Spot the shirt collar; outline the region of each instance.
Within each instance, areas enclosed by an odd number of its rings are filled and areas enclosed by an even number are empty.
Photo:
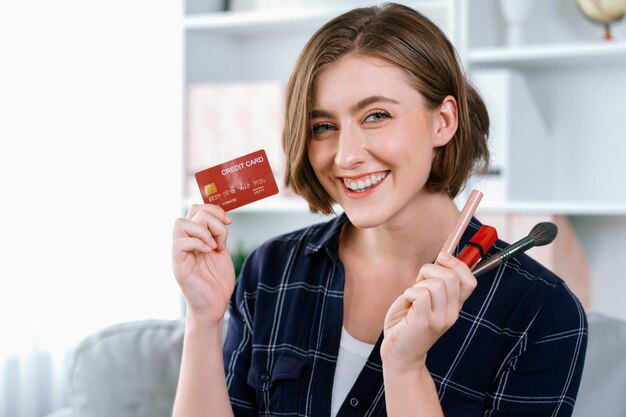
[[[311,239],[306,248],[305,253],[307,255],[319,252],[320,249],[325,248],[331,258],[336,261],[338,260],[338,256],[339,240],[342,228],[344,224],[348,219],[345,213],[342,213],[333,219],[322,225]]]
[[[319,252],[320,249],[325,248],[328,254],[333,260],[337,261],[340,236],[342,228],[345,222],[349,221],[345,213],[340,214],[320,227],[307,246],[305,252],[308,255]],[[457,246],[454,251],[454,255],[457,255],[460,250],[471,238],[476,231],[481,227],[482,223],[473,216],[462,236]]]

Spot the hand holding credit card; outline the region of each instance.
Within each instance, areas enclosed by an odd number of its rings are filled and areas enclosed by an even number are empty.
[[[231,210],[278,193],[278,188],[265,152],[262,149],[198,172],[194,175],[200,189],[204,203],[218,205],[226,211]]]

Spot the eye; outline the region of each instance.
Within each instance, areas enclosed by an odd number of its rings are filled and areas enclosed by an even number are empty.
[[[331,131],[336,130],[335,126],[329,123],[321,123],[314,125],[312,128],[313,135],[318,135]]]
[[[391,118],[391,117],[388,113],[381,111],[377,111],[370,114],[365,118],[364,122],[367,123],[374,123],[387,119]]]

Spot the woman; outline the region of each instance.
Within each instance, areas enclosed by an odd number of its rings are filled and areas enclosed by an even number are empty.
[[[399,4],[355,9],[329,22],[310,39],[300,56],[288,84],[283,142],[286,157],[286,183],[307,200],[313,212],[331,213],[336,203],[344,212],[331,221],[272,239],[253,252],[245,263],[233,295],[235,275],[226,243],[230,219],[219,207],[207,205],[192,206],[186,218],[177,220],[174,230],[173,261],[175,275],[187,302],[186,330],[180,379],[173,416],[483,416],[567,416],[572,412],[582,370],[586,338],[586,319],[579,303],[560,279],[524,254],[476,280],[463,262],[440,251],[460,212],[453,201],[473,171],[486,167],[488,160],[487,136],[490,119],[477,92],[467,83],[451,45],[440,30],[420,13]],[[481,224],[473,218],[458,247],[462,247]],[[221,327],[230,299],[230,319],[226,340],[222,344]],[[492,253],[507,245],[498,241]]]

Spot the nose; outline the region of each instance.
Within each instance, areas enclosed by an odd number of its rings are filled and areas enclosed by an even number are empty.
[[[339,135],[337,149],[335,156],[335,164],[338,168],[345,169],[350,169],[356,167],[365,161],[367,157],[367,152],[364,139],[357,129],[350,126],[344,126]]]

